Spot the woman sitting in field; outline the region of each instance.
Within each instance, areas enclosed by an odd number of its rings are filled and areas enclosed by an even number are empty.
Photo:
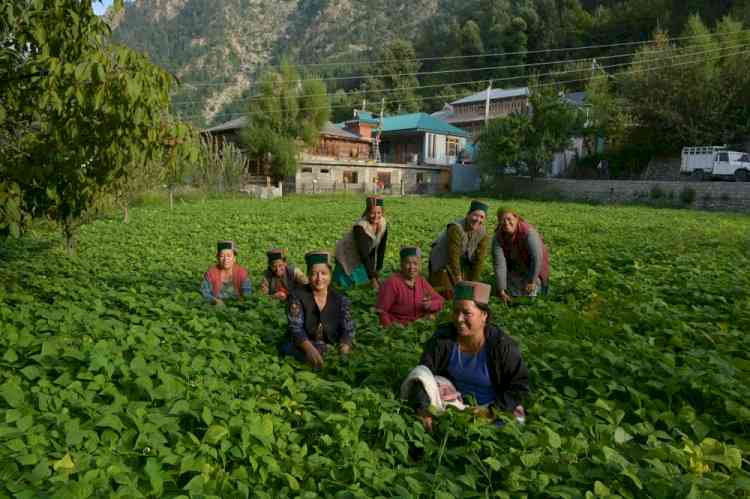
[[[217,246],[217,264],[209,268],[205,274],[201,287],[201,293],[206,300],[216,305],[223,305],[224,301],[230,299],[237,299],[242,300],[251,294],[252,288],[246,269],[236,263],[237,247],[233,241],[218,241]]]
[[[285,301],[292,290],[309,283],[305,273],[293,265],[288,263],[284,249],[272,249],[267,252],[268,266],[260,285],[261,291],[265,294],[280,300]]]
[[[387,222],[384,216],[384,202],[382,197],[368,197],[366,201],[366,209],[362,216],[354,225],[351,231],[347,232],[342,239],[337,242],[335,255],[337,262],[333,277],[336,284],[343,288],[368,283],[375,289],[379,288],[379,273],[383,268],[388,232]]]
[[[435,314],[442,309],[444,300],[420,274],[421,262],[421,250],[417,247],[403,247],[400,252],[400,259],[401,265],[400,272],[392,275],[383,283],[379,290],[376,308],[380,316],[380,323],[384,328],[394,323],[405,325],[424,317],[433,318]]]
[[[548,290],[549,278],[549,253],[540,235],[533,225],[528,223],[513,210],[506,208],[500,208],[497,213],[498,223],[492,247],[493,263],[496,281],[496,291],[500,299],[505,303],[509,303],[512,296],[536,296],[540,293],[546,294]]]
[[[492,289],[488,284],[474,282],[459,282],[454,289],[453,310],[453,322],[439,327],[433,336],[425,345],[419,366],[411,372],[401,387],[401,396],[416,404],[418,416],[428,431],[432,430],[432,405],[439,413],[447,404],[463,408],[466,397],[472,396],[478,404],[471,409],[475,413],[492,419],[492,409],[511,412],[520,422],[526,417],[521,398],[528,392],[528,370],[515,343],[499,328],[492,324],[488,303]]]
[[[472,201],[467,216],[450,223],[446,227],[432,244],[430,256],[430,271],[429,280],[433,287],[445,297],[450,299],[453,288],[457,282],[465,280],[472,281],[479,280],[490,245],[490,236],[485,229],[485,222],[489,206],[479,201]]]
[[[298,360],[306,362],[314,368],[321,368],[324,363],[323,357],[332,346],[338,344],[341,352],[346,355],[351,351],[354,334],[354,324],[352,319],[350,301],[330,288],[331,274],[330,254],[324,252],[310,252],[305,257],[308,273],[309,284],[295,290],[289,295],[287,307],[288,329],[288,340],[281,348],[281,354],[292,356]]]

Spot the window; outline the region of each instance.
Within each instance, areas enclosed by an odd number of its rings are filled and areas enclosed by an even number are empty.
[[[379,184],[383,187],[389,188],[391,185],[391,173],[389,172],[378,172],[377,175],[377,179]]]
[[[321,169],[320,172],[322,174],[328,174],[330,173],[330,169]]]
[[[455,157],[458,155],[459,143],[458,139],[452,138],[446,138],[446,155],[450,157]]]
[[[344,171],[343,174],[343,182],[349,184],[357,184],[358,182],[358,172],[352,171]]]
[[[728,153],[726,152],[720,152],[718,156],[718,161],[723,162],[728,162],[729,160]]]
[[[301,171],[303,173],[310,173],[310,175],[313,171],[311,167],[303,167]]]
[[[746,154],[743,154],[738,160],[739,162],[750,163],[750,155]]]
[[[430,157],[435,158],[436,158],[436,138],[437,136],[433,134],[430,134],[432,140],[431,144],[430,153]]]
[[[424,183],[424,173],[422,172],[418,172],[416,175],[416,182],[419,184]]]

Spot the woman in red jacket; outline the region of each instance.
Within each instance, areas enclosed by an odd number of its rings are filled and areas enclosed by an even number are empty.
[[[510,302],[512,296],[536,296],[540,293],[547,294],[549,282],[549,253],[541,236],[534,226],[525,221],[516,211],[508,208],[500,208],[497,213],[498,225],[493,239],[492,252],[496,283],[496,293],[501,300],[506,303]]]

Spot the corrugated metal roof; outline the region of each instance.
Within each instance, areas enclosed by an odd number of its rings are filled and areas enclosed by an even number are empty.
[[[324,135],[339,137],[354,140],[368,142],[370,141],[341,128],[335,124],[328,122],[324,126],[320,133]]]
[[[379,120],[373,116],[370,112],[362,110],[355,110],[354,112],[356,117],[355,119],[363,123],[374,124],[378,124]]]
[[[528,96],[530,95],[528,87],[517,87],[519,88],[503,89],[492,89],[490,93],[490,100],[506,99],[509,98],[523,96]],[[462,104],[487,101],[487,92],[486,90],[468,96],[453,102],[451,102],[451,105],[458,105]]]
[[[216,133],[234,130],[237,130],[243,128],[247,125],[247,118],[248,117],[244,116],[207,129],[203,130],[203,133]]]
[[[467,132],[451,125],[437,118],[424,113],[413,113],[403,115],[383,117],[383,133],[412,130],[423,131],[455,136],[466,137],[468,136]]]

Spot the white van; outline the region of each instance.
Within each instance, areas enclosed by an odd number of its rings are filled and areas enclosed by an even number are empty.
[[[716,178],[734,179],[738,181],[750,181],[750,154],[738,151],[731,151],[719,146],[703,146],[699,147],[684,147],[682,151],[681,174],[688,175],[697,180]]]

